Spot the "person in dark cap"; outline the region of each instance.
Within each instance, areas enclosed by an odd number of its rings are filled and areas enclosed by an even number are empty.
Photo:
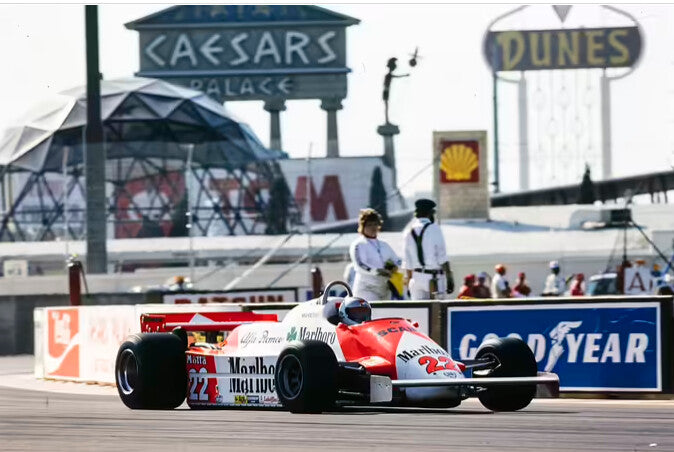
[[[415,218],[404,232],[404,258],[402,266],[405,270],[405,284],[408,288],[411,299],[418,300],[430,299],[436,293],[452,293],[454,289],[454,281],[446,251],[444,238],[440,227],[434,223],[434,218],[436,203],[429,199],[420,199],[415,202]]]

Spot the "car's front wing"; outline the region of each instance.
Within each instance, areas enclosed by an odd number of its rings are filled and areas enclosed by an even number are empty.
[[[559,378],[555,373],[538,372],[537,377],[496,377],[474,378],[436,378],[401,380],[393,380],[384,376],[371,376],[370,383],[370,403],[388,402],[392,400],[393,388],[424,387],[465,387],[471,389],[499,386],[514,386],[536,384],[536,398],[555,398],[559,396]]]

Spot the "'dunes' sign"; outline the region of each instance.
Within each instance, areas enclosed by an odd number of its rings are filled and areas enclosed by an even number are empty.
[[[577,29],[489,31],[486,37],[484,50],[488,62],[494,72],[508,71],[626,67],[633,66],[638,59],[641,51],[641,38],[638,27],[616,27],[614,28],[595,28]]]

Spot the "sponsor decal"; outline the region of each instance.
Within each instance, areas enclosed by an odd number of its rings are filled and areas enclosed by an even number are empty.
[[[426,345],[422,345],[421,347],[414,349],[408,350],[404,350],[397,354],[397,358],[401,360],[406,363],[411,360],[417,357],[430,354],[435,355],[448,355],[442,348],[436,346]]]
[[[99,306],[95,309],[85,309],[81,311],[80,322],[80,335],[82,335],[81,355],[86,358],[82,358],[80,369],[81,377],[88,380],[111,383],[115,383],[115,357],[119,347],[126,337],[138,330],[138,317],[134,314],[132,306]]]
[[[258,357],[254,358],[252,364],[245,364],[245,358],[235,357],[228,357],[229,367],[230,374],[242,374],[242,377],[233,377],[229,379],[229,392],[244,394],[256,393],[260,394],[275,393],[274,375],[275,371],[275,365],[264,365],[264,358]],[[245,377],[246,374],[250,374],[250,377]],[[269,378],[264,376],[269,374]]]
[[[47,349],[48,355],[45,364],[46,376],[72,377],[80,378],[80,358],[79,311],[75,308],[67,308],[65,309],[49,309],[47,315],[48,340]]]
[[[235,395],[234,398],[234,402],[236,405],[240,405],[247,404],[248,402],[248,397],[245,395]]]
[[[203,365],[207,365],[207,361],[205,356],[196,355],[188,354],[186,358],[186,363],[188,364]]]
[[[323,330],[320,326],[316,328],[300,327],[299,331],[296,327],[291,327],[290,331],[287,333],[286,340],[290,342],[298,339],[301,340],[318,340],[330,344],[334,344],[336,337],[336,332]]]
[[[241,338],[240,343],[241,347],[244,348],[252,344],[281,344],[284,338],[276,336],[271,335],[268,330],[265,330],[261,332],[255,331],[249,331]]]
[[[274,395],[265,395],[267,396],[262,396],[261,400],[262,404],[279,404],[280,402],[278,398]]]
[[[296,327],[291,327],[290,331],[287,334],[286,339],[288,342],[293,341],[297,339],[297,331]]]
[[[469,309],[451,309],[448,317],[449,327],[449,342],[452,354],[460,360],[474,358],[480,345],[487,339],[506,336],[519,337],[529,345],[541,371],[559,373],[561,389],[574,390],[608,389],[617,390],[659,390],[661,386],[661,374],[660,315],[658,303],[639,303],[589,304],[583,305],[517,307],[484,309],[480,311]]]
[[[249,405],[250,404],[259,404],[260,400],[258,395],[250,395],[247,397]]]
[[[377,335],[381,337],[385,336],[389,334],[397,333],[410,332],[414,332],[418,331],[415,328],[411,327],[404,326],[400,326],[398,327],[393,327],[381,330],[377,332]]]

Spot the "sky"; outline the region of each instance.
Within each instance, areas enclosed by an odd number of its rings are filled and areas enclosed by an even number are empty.
[[[381,92],[388,58],[398,57],[401,72],[410,72],[410,77],[393,80],[390,112],[391,121],[399,126],[402,133],[395,138],[399,187],[406,196],[431,191],[432,131],[488,130],[490,153],[493,146],[492,77],[482,55],[482,38],[493,19],[518,5],[404,4],[320,4],[326,8],[360,19],[361,23],[347,29],[348,96],[338,116],[340,151],[344,156],[383,155],[383,141],[375,130],[385,120]],[[674,166],[674,58],[670,49],[674,38],[674,5],[618,5],[639,20],[644,46],[638,66],[630,75],[611,83],[613,177],[669,170]],[[0,51],[3,61],[0,71],[0,129],[4,129],[40,100],[85,82],[84,5],[0,5]],[[532,96],[530,113],[531,128],[532,188],[580,181],[585,162],[589,162],[595,179],[600,178],[597,71],[565,71],[564,75],[526,74],[532,87],[550,86],[553,92],[582,92],[569,102],[588,114],[567,127]],[[99,6],[100,69],[106,79],[132,76],[139,68],[138,32],[125,29],[123,24],[171,6],[155,4],[108,4]],[[326,156],[326,117],[319,100],[289,101],[281,119],[283,148],[292,157]],[[519,190],[516,92],[513,83],[502,82],[499,86],[499,126],[501,191]],[[269,139],[269,114],[262,109],[262,102],[229,102],[226,107],[251,126],[265,144]],[[550,5],[535,5],[527,14],[511,23],[516,28],[562,28]],[[613,26],[613,18],[591,5],[573,5],[567,26],[592,22],[601,26]],[[535,145],[553,134],[565,134],[556,148]],[[417,66],[411,69],[406,61],[417,46],[421,57]],[[573,145],[581,134],[587,143],[581,152]]]

